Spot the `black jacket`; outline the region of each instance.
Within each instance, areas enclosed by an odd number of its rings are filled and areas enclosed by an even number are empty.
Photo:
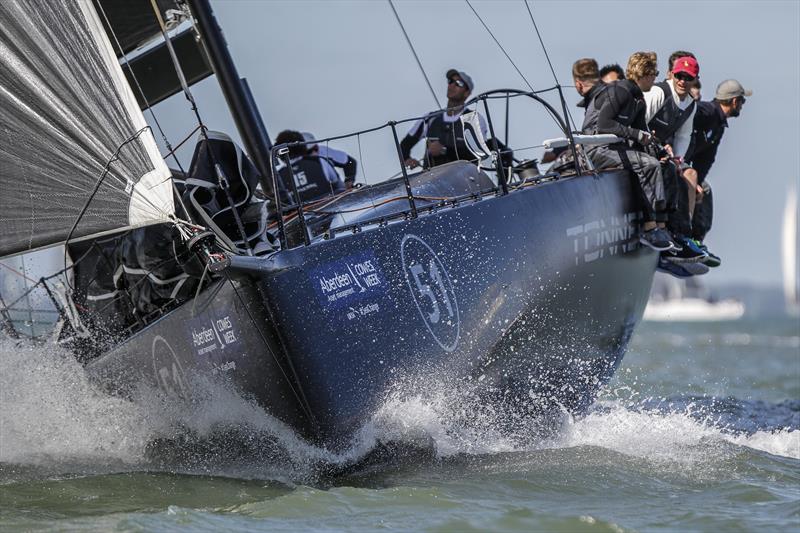
[[[707,102],[703,101],[698,103],[694,119],[692,141],[687,153],[686,159],[698,173],[699,182],[704,181],[714,161],[721,140],[728,125],[726,115],[717,101]]]
[[[585,114],[581,132],[588,134],[594,133],[588,130],[596,126],[598,111],[593,104],[596,98],[608,85],[600,81],[592,87],[586,95],[584,95],[580,102],[579,101],[576,107],[585,108]]]
[[[619,137],[636,141],[640,139],[641,132],[647,132],[647,126],[645,120],[646,104],[641,90],[632,80],[621,80],[607,85],[605,90],[599,92],[594,101],[594,106],[597,111],[596,125],[588,124],[593,131],[587,133],[598,133],[613,134]]]

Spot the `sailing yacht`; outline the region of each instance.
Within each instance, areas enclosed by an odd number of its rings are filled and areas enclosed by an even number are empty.
[[[418,393],[431,375],[458,388],[467,385],[508,414],[583,412],[618,366],[646,306],[658,255],[638,243],[636,194],[626,170],[590,171],[578,144],[599,141],[573,138],[560,85],[551,89],[561,96],[562,114],[534,91],[503,89],[477,94],[468,105],[481,105],[492,132],[491,102],[522,102],[541,107],[553,118],[559,143],[573,153],[573,161],[556,172],[531,175],[504,168],[504,158],[481,137],[475,113],[462,114],[463,148],[472,158],[411,172],[398,160],[399,172],[383,182],[303,202],[287,154],[300,145],[272,145],[246,81],[239,74],[208,0],[59,0],[0,2],[0,188],[0,258],[54,246],[66,246],[70,260],[65,262],[67,304],[52,299],[64,322],[63,336],[95,382],[124,397],[146,389],[179,403],[196,395],[197,378],[213,379],[240,392],[305,437],[334,447],[344,444],[394,389],[405,384]],[[143,114],[172,94],[183,92],[190,108],[197,109],[189,87],[210,75],[216,76],[245,147],[199,123],[187,125],[199,138],[189,167],[169,169],[173,150],[162,156]],[[414,116],[316,143],[386,132],[400,155],[397,126],[419,119]],[[274,170],[281,160],[290,168],[287,182]]]
[[[678,280],[665,274],[657,273],[655,277],[649,300],[644,315],[644,321],[661,322],[716,322],[738,320],[745,314],[745,308],[743,302],[735,299],[716,300],[709,290],[695,277],[684,280]]]

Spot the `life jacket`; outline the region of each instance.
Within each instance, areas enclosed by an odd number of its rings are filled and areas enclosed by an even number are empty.
[[[294,200],[301,202],[313,201],[339,192],[341,188],[329,181],[323,168],[323,162],[318,156],[305,156],[291,162],[291,173],[289,167],[284,166],[279,170],[279,174],[287,190],[294,196],[291,180],[293,175],[295,184],[299,198]]]
[[[629,80],[621,80],[606,85],[604,90],[598,91],[591,105],[594,111],[584,123],[587,128],[586,133],[597,134],[597,119],[604,103],[608,101],[616,113],[614,120],[623,126],[644,129],[646,125],[643,119],[646,107],[641,91],[635,83]],[[622,90],[629,95],[625,107],[621,108],[617,92]]]
[[[686,109],[681,110],[675,102],[670,84],[666,80],[655,84],[664,91],[664,103],[657,113],[653,116],[648,124],[649,129],[658,140],[663,144],[673,144],[675,132],[688,120],[695,108],[695,103],[693,100]]]
[[[437,140],[447,149],[445,153],[438,156],[426,156],[427,162],[431,166],[436,166],[461,159],[470,160],[474,158],[466,143],[464,137],[464,132],[462,123],[459,118],[451,122],[444,120],[445,113],[439,113],[431,119],[428,125],[427,136],[428,140]],[[464,109],[462,113],[470,112],[468,109]]]
[[[596,127],[599,113],[599,109],[595,105],[595,101],[598,95],[608,88],[608,84],[606,84],[601,81],[594,85],[590,90],[583,98],[581,102],[579,102],[578,107],[585,107],[585,115],[581,131],[586,134],[593,134]]]

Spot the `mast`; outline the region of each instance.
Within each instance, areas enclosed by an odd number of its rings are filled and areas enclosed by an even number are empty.
[[[255,103],[244,80],[240,78],[220,27],[214,16],[209,0],[188,0],[191,11],[196,20],[198,29],[206,47],[213,68],[246,150],[260,174],[260,182],[264,193],[271,196],[273,193],[270,157],[271,142]]]

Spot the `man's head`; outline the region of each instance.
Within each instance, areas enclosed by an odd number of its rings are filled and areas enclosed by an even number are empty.
[[[305,140],[303,136],[300,132],[293,130],[283,130],[276,136],[275,145],[297,143],[303,143]],[[305,145],[289,146],[289,154],[292,158],[306,155],[307,149]]]
[[[673,86],[676,94],[682,100],[688,95],[691,88],[695,83],[699,74],[699,65],[695,58],[691,56],[684,56],[675,59],[671,69],[671,77],[673,81]]]
[[[446,78],[448,82],[447,96],[449,105],[461,105],[466,101],[474,88],[474,84],[471,77],[463,71],[459,71],[455,69],[449,69],[446,74]]]
[[[729,79],[720,83],[717,88],[715,99],[728,117],[735,117],[739,116],[743,105],[746,101],[746,97],[752,96],[752,90],[745,90],[741,84],[736,79]]]
[[[658,73],[657,66],[657,54],[654,52],[636,52],[630,56],[627,64],[626,73],[626,77],[636,83],[643,92],[650,91]]]
[[[582,96],[586,95],[590,91],[593,86],[599,82],[599,69],[597,61],[592,58],[584,58],[578,60],[573,64],[572,73],[575,87],[578,93]]]
[[[666,76],[667,80],[672,78],[672,73],[675,61],[679,58],[684,57],[691,57],[695,59],[697,58],[692,52],[681,50],[679,50],[674,52],[669,56],[668,61],[668,68]]]
[[[690,89],[690,95],[696,102],[701,100],[701,92],[702,86],[699,76]]]
[[[601,80],[605,83],[609,83],[620,80],[625,79],[625,74],[622,68],[619,64],[609,64],[600,69],[599,74]]]

